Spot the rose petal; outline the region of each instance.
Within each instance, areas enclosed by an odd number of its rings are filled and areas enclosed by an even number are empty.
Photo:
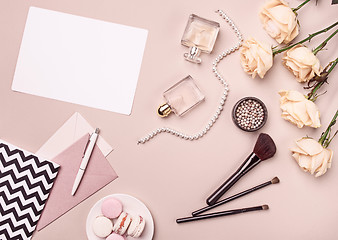
[[[291,150],[292,152],[302,154],[307,155],[307,153],[297,146],[295,147],[290,148],[290,152]]]
[[[306,110],[309,117],[311,119],[310,124],[307,124],[307,125],[312,127],[317,128],[321,126],[320,119],[320,114],[318,108],[315,104],[314,102],[307,100],[306,103]]]
[[[289,57],[290,58],[298,62],[298,63],[302,63],[302,65],[313,66],[318,62],[318,58],[313,54],[311,50],[306,47],[299,45],[297,45],[289,50],[287,53],[287,54]]]
[[[331,168],[333,155],[333,151],[330,149],[324,149],[325,150],[325,154],[326,154],[329,156],[328,159],[329,157],[328,164],[327,168]]]
[[[297,91],[296,91],[290,90],[292,91],[288,91],[287,98],[288,100],[293,101],[304,101],[305,99],[304,95]]]
[[[311,162],[312,158],[310,156],[304,155],[299,155],[299,163],[298,161],[299,166],[305,170],[306,171],[310,171],[311,169]]]
[[[328,166],[329,155],[328,157],[327,154],[324,154],[326,157],[323,158],[322,164],[320,168],[319,167],[317,174],[316,172],[315,177],[318,177],[326,173]]]
[[[289,7],[285,7],[285,5],[280,5],[269,9],[270,15],[274,20],[282,26],[287,27],[287,26],[290,22],[290,18],[295,18],[295,15]],[[284,29],[287,31],[288,31],[288,29]]]
[[[309,138],[303,138],[297,141],[296,142],[297,146],[300,148],[309,155],[312,156],[313,156],[320,153],[322,150],[323,152],[323,147],[318,142],[313,139]]]
[[[302,123],[306,123],[308,122],[310,118],[309,119],[308,113],[306,108],[306,104],[303,100],[303,102],[294,102],[296,103],[292,104],[294,113],[297,117],[296,118],[300,120]]]
[[[320,166],[322,166],[323,161],[326,156],[325,157],[325,152],[323,151],[318,154],[313,156],[312,158],[311,167],[311,174],[312,174],[317,171],[318,171]]]
[[[292,156],[295,160],[297,163],[298,165],[299,163],[299,158],[300,154],[298,153],[293,153]]]

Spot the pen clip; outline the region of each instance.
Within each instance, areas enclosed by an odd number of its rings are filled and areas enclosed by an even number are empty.
[[[92,134],[91,134],[87,141],[83,154],[82,158],[83,158],[86,152],[88,145],[89,145]]]

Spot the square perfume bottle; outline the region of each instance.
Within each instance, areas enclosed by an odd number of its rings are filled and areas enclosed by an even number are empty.
[[[168,116],[173,111],[178,117],[183,115],[204,100],[204,96],[199,89],[190,75],[189,75],[174,85],[162,94],[167,102],[158,108],[158,112],[159,116],[164,117]]]
[[[190,16],[181,41],[181,44],[189,48],[189,52],[184,54],[185,59],[191,62],[197,63],[201,63],[199,56],[201,52],[210,53],[213,49],[220,27],[219,23],[202,18],[192,13]]]

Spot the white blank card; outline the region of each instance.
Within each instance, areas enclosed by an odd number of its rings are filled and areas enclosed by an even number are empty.
[[[96,108],[129,115],[131,111],[141,65],[148,32],[147,30],[72,15],[34,7],[30,7],[12,85],[12,90]]]

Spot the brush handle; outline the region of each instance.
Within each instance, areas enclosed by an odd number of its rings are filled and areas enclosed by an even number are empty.
[[[264,210],[263,207],[264,206],[255,206],[257,207],[253,207],[247,208],[239,209],[224,211],[211,213],[209,214],[201,215],[190,217],[176,219],[177,224],[178,223],[182,223],[186,222],[195,221],[199,220],[212,218],[224,216],[231,215],[248,212],[255,211]]]
[[[220,199],[223,194],[227,191],[243,176],[262,161],[259,158],[255,153],[251,153],[243,163],[232,176],[225,181],[217,190],[208,197],[207,201],[206,201],[208,205],[213,205]]]
[[[195,216],[221,205],[222,205],[236,199],[246,195],[257,190],[265,187],[273,183],[270,181],[268,181],[264,183],[251,188],[229,197],[218,202],[217,202],[213,205],[202,208],[193,212],[192,213],[193,216]]]

